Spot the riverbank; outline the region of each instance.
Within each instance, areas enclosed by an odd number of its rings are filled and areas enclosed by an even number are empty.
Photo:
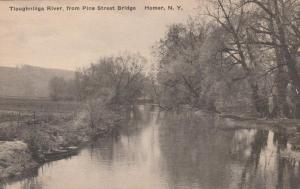
[[[254,117],[237,115],[227,114],[218,114],[220,115],[216,115],[217,119],[217,122],[219,127],[223,127],[225,129],[274,129],[279,129],[282,131],[283,128],[285,130],[290,134],[300,131],[300,120],[296,119],[287,119],[273,118],[275,119],[258,118]]]
[[[99,137],[105,137],[111,133],[117,125],[113,120],[103,123],[95,130],[91,130],[89,123],[87,112],[80,112],[76,114],[72,113],[35,113],[35,115],[27,114],[18,115],[18,113],[12,112],[1,112],[1,117],[5,118],[9,117],[9,119],[3,119],[0,123],[0,181],[11,180],[11,179],[20,177],[28,172],[33,170],[44,163],[52,160],[51,158],[54,153],[66,151],[64,149],[70,149],[79,148],[96,136]],[[70,153],[67,150],[63,156],[73,155],[76,153]],[[53,160],[57,160],[56,156]]]
[[[15,150],[14,145],[5,145],[5,150],[0,157],[0,169],[1,173],[0,178],[15,178],[23,175],[29,170],[33,170],[37,167],[45,162],[43,156],[45,152],[49,153],[72,146],[79,147],[85,144],[96,137],[102,137],[109,136],[120,123],[120,115],[106,115],[105,121],[102,121],[100,125],[96,129],[92,129],[89,124],[88,112],[81,112],[76,114],[36,114],[34,121],[30,115],[23,115],[22,120],[15,120],[11,113],[10,118],[0,123],[0,141],[7,141],[21,145],[23,150]],[[181,124],[177,119],[184,119],[188,116],[190,122],[182,122],[182,125],[190,124],[195,124],[195,126],[204,125],[224,130],[252,129],[267,130],[272,130],[278,133],[294,146],[295,150],[300,143],[300,135],[299,131],[300,124],[300,120],[276,119],[270,120],[244,116],[238,116],[226,114],[213,114],[202,112],[195,112],[191,111],[190,113],[185,112],[176,116],[175,120],[171,117],[175,124]],[[11,157],[24,157],[29,157],[18,161],[10,161]],[[295,152],[282,155],[290,157],[295,156]],[[5,154],[13,154],[10,152],[16,152],[13,155],[5,156]],[[1,162],[6,162],[3,167]],[[7,142],[0,142],[5,144]]]

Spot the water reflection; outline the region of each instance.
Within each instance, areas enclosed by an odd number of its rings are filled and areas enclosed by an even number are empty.
[[[292,189],[300,187],[300,168],[298,162],[292,162],[282,158],[280,154],[286,150],[290,150],[285,130],[272,131],[262,130],[221,130],[214,126],[214,117],[198,118],[188,115],[163,115],[158,113],[154,107],[141,106],[138,110],[131,112],[130,119],[125,127],[113,136],[105,139],[100,139],[87,148],[83,149],[78,156],[44,165],[38,171],[38,176],[9,184],[3,187],[9,189],[75,189],[92,188],[119,189],[146,189],[150,188],[167,189],[183,189],[187,188],[216,189],[220,188],[241,189]]]

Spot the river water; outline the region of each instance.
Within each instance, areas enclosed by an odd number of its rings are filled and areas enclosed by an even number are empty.
[[[298,162],[287,161],[279,156],[282,151],[290,148],[285,135],[271,131],[242,129],[236,130],[225,130],[215,126],[214,119],[209,117],[196,120],[187,116],[169,115],[162,115],[152,107],[146,106],[140,106],[138,111],[131,115],[130,123],[123,127],[119,134],[108,138],[98,140],[84,149],[77,155],[70,158],[48,163],[39,168],[36,176],[7,184],[1,188],[10,189],[140,189],[236,189],[240,188],[251,189],[300,189],[300,167]]]

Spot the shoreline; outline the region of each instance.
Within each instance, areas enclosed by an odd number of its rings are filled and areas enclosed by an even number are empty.
[[[217,129],[226,130],[251,129],[260,129],[276,131],[284,131],[287,137],[288,141],[292,144],[296,145],[300,144],[300,120],[280,119],[275,119],[269,120],[251,117],[233,115],[229,114],[220,114],[222,115],[215,114],[213,118]],[[56,147],[62,147],[73,143],[77,143],[74,146],[78,147],[78,152],[87,145],[91,143],[95,139],[100,138],[104,138],[112,135],[115,129],[119,129],[121,127],[119,125],[115,125],[101,130],[102,132],[92,137],[87,135],[87,127],[82,124],[85,120],[80,119],[81,123],[78,123],[78,121],[63,121],[59,123],[54,126],[50,124],[44,127],[48,129],[51,128],[55,130],[56,127],[65,128],[62,130],[58,130],[58,136],[64,136],[64,144],[57,141]],[[36,159],[32,158],[27,162],[24,163],[29,166],[20,171],[21,170],[16,171],[13,175],[8,175],[4,177],[0,177],[0,182],[5,184],[19,180],[28,177],[33,176],[37,174],[37,170],[42,166],[50,162],[53,162],[58,160],[72,157],[74,155],[70,155],[63,158],[48,161],[44,161],[41,159]],[[206,117],[203,113],[192,112],[197,117]],[[38,155],[42,158],[43,151],[40,151]],[[64,135],[64,130],[67,130],[68,135]],[[30,154],[29,146],[26,152]],[[23,142],[21,141],[10,141],[13,142]],[[213,114],[205,114],[210,116]],[[71,141],[75,139],[75,141]]]
[[[269,130],[277,132],[281,132],[282,134],[286,136],[288,142],[295,147],[299,152],[300,148],[300,120],[294,119],[266,119],[247,117],[242,117],[238,116],[236,117],[226,116],[222,115],[218,117],[220,118],[218,119],[222,119],[222,125],[224,126],[218,126],[219,129],[227,130],[230,129],[252,129]]]
[[[31,161],[26,162],[27,166],[28,164],[29,166],[22,170],[20,170],[12,174],[13,175],[6,174],[6,176],[2,177],[0,177],[0,184],[5,184],[17,181],[37,175],[38,171],[38,169],[46,164],[64,159],[70,158],[79,154],[82,149],[84,148],[96,139],[96,138],[92,137],[88,140],[84,140],[77,146],[78,148],[78,152],[75,154],[73,154],[67,155],[61,158],[51,160],[37,159],[31,159]],[[101,138],[105,138],[111,136],[112,133],[108,132],[104,135],[106,136],[98,136],[97,135],[97,139]],[[27,150],[27,154],[31,156],[31,155],[28,148]],[[0,141],[1,142],[11,142],[9,141]],[[13,141],[16,142],[24,142],[22,141]],[[42,157],[42,153],[38,155],[41,155]],[[28,145],[25,143],[24,143],[24,144]]]
[[[76,155],[76,153],[65,152],[62,157],[50,159],[45,158],[45,154],[50,154],[60,150],[66,149],[70,147],[76,147],[78,152],[96,138],[104,138],[110,136],[120,125],[104,125],[101,129],[91,133],[88,123],[82,112],[81,114],[74,117],[74,114],[66,115],[68,114],[50,115],[41,115],[37,116],[35,121],[26,115],[20,118],[23,120],[14,121],[14,116],[11,120],[0,122],[0,134],[2,141],[0,141],[0,148],[7,149],[5,150],[0,151],[0,183],[7,183],[27,177],[34,176],[39,167],[43,166],[44,164]],[[22,160],[16,162],[10,161],[13,159],[20,159]],[[28,159],[22,159],[24,153]],[[20,152],[15,149],[21,148]],[[4,113],[3,113],[3,115],[9,115]]]

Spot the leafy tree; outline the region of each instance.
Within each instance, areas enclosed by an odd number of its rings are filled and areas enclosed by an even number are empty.
[[[59,100],[74,100],[76,97],[75,89],[75,85],[74,80],[72,80],[66,81],[64,78],[60,77],[53,77],[49,82],[49,95],[51,99],[56,101]]]
[[[189,105],[195,108],[206,108],[213,111],[216,111],[215,104],[218,92],[214,88],[222,83],[221,78],[222,76],[220,67],[217,63],[219,58],[216,54],[216,46],[219,44],[211,39],[211,33],[215,30],[214,26],[210,24],[198,23],[193,20],[186,25],[176,24],[170,26],[165,38],[161,39],[156,48],[156,54],[158,58],[159,64],[158,68],[157,79],[161,89],[161,105],[168,109],[177,109],[181,107],[181,105]]]
[[[131,105],[135,103],[137,99],[141,96],[145,77],[143,71],[143,66],[146,62],[145,58],[138,54],[125,54],[121,56],[101,58],[96,64],[92,64],[89,68],[77,72],[75,81],[76,85],[79,90],[79,95],[81,99],[95,99],[99,97],[105,91],[110,91],[111,95],[111,98],[108,103],[114,105]]]

